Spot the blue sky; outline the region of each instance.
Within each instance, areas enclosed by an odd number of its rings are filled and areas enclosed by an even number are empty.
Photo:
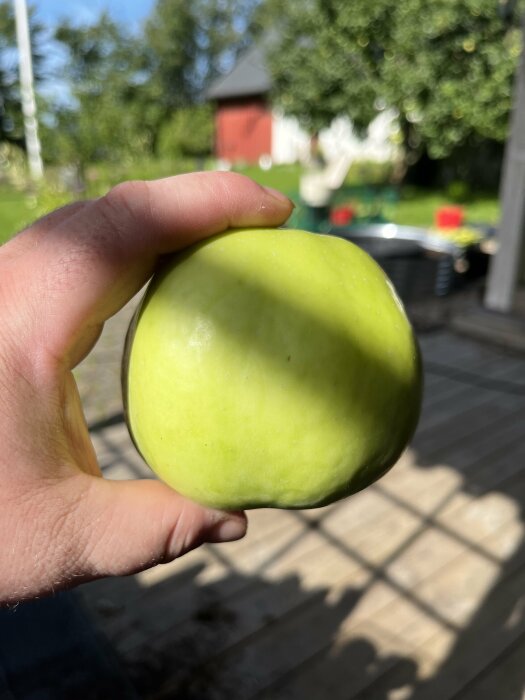
[[[136,29],[150,12],[156,0],[28,0],[28,4],[35,8],[37,17],[45,24],[52,25],[66,18],[78,24],[90,23],[96,19],[103,10],[108,10],[115,19],[126,25],[131,29]]]
[[[105,9],[111,16],[130,31],[138,31],[143,22],[151,12],[156,0],[27,0],[28,5],[34,9],[37,20],[51,30],[60,22],[67,19],[75,24],[84,25],[94,22]],[[69,92],[67,86],[60,79],[56,78],[39,86],[39,91],[48,98],[60,102],[69,101]],[[48,65],[58,67],[65,61],[65,54],[51,42],[48,47],[47,53]]]

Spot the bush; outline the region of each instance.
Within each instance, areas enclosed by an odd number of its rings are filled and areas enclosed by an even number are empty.
[[[462,204],[468,202],[471,197],[471,191],[470,187],[467,182],[461,181],[453,181],[447,186],[446,190],[446,194],[450,201],[458,204]]]
[[[174,158],[148,158],[138,159],[130,163],[117,164],[100,163],[92,164],[86,168],[86,194],[90,197],[102,196],[113,186],[121,182],[129,180],[151,180],[210,168],[210,162],[194,158],[172,157]]]
[[[345,184],[349,186],[370,185],[385,185],[391,182],[394,170],[394,164],[389,161],[357,161],[352,163],[345,181]]]
[[[20,189],[25,188],[30,182],[25,153],[21,148],[8,142],[0,142],[0,180],[5,183]]]
[[[172,116],[162,127],[158,136],[157,149],[158,156],[162,158],[169,157],[182,158],[195,157],[207,157],[212,151],[213,147],[214,127],[213,110],[211,105],[200,105],[177,110]]]

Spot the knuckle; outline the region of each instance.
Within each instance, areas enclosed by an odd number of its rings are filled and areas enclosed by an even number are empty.
[[[224,172],[219,173],[212,173],[210,178],[205,181],[207,193],[216,206],[216,211],[222,215],[223,223],[224,228],[234,225],[245,210],[254,193],[250,189],[251,186],[258,187],[254,182],[247,177],[238,173]]]
[[[134,219],[141,216],[144,208],[144,203],[149,201],[149,187],[147,182],[142,180],[132,180],[120,183],[109,190],[99,201],[103,213],[112,225],[118,228],[122,225],[123,219],[130,217]]]
[[[220,173],[217,173],[218,176],[216,184],[227,197],[232,197],[234,192],[239,190],[239,188],[254,185],[256,184],[248,177],[239,173],[227,172]]]

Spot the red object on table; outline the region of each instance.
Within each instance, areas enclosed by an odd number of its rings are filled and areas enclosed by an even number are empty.
[[[354,209],[350,206],[343,206],[335,208],[331,211],[330,218],[331,223],[336,226],[342,226],[350,224],[355,214]]]
[[[456,206],[443,206],[436,211],[435,220],[435,224],[437,228],[458,228],[464,223],[464,211],[462,207]]]

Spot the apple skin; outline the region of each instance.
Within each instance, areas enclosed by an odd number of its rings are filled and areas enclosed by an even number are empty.
[[[340,238],[294,230],[256,229],[227,231],[168,259],[154,276],[129,329],[123,365],[123,385],[126,420],[135,445],[157,476],[184,496],[213,508],[246,509],[259,507],[310,508],[322,506],[361,490],[385,473],[395,463],[412,436],[419,416],[422,388],[420,355],[415,335],[391,283],[374,260],[357,246]]]

